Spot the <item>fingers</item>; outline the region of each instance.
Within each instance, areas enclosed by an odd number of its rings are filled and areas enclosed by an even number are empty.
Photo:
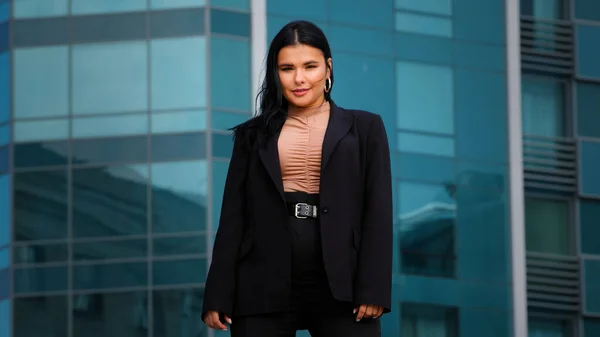
[[[367,305],[363,304],[364,305],[360,305],[357,311],[356,321],[358,322],[359,321],[364,317],[365,313],[366,313]]]
[[[383,307],[375,305],[368,305],[364,304],[359,306],[359,308],[354,310],[355,313],[357,313],[356,320],[357,322],[363,319],[364,318],[370,318],[375,319],[380,317],[383,313]]]
[[[227,331],[227,327],[220,321],[219,317],[219,313],[215,311],[209,311],[205,316],[204,322],[211,328],[216,330],[220,330]],[[226,316],[225,315],[226,320],[231,324],[231,319]]]

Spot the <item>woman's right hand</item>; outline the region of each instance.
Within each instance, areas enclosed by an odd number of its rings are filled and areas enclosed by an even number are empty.
[[[220,330],[227,331],[227,326],[221,322],[220,318],[219,317],[219,312],[215,311],[209,311],[205,314],[204,318],[204,322],[211,328],[216,330]],[[226,315],[224,315],[225,321],[229,323],[230,324],[232,324],[232,320]]]

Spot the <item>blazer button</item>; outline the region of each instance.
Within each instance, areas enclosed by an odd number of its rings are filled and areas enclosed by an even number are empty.
[[[327,214],[328,212],[328,208],[327,207],[323,207],[321,210],[323,214]]]

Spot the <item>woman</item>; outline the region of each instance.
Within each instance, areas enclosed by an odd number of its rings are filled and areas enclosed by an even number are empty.
[[[392,198],[389,145],[381,116],[369,112],[343,109],[335,105],[330,95],[334,82],[331,53],[326,37],[318,27],[306,20],[288,23],[274,38],[268,52],[265,77],[260,95],[260,115],[234,128],[234,147],[225,186],[220,223],[215,240],[212,262],[206,283],[202,320],[212,329],[226,330],[229,323],[232,337],[292,337],[299,330],[308,329],[312,337],[363,337],[380,336],[380,316],[391,309],[392,250]]]

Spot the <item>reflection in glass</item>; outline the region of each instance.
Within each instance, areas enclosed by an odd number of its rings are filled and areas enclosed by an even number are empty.
[[[13,254],[12,258],[15,265],[39,264],[61,262],[67,262],[67,243],[60,243],[58,244],[49,244],[13,245]]]
[[[170,39],[152,40],[150,46],[152,55],[151,62],[151,105],[153,110],[206,107],[206,38],[202,36]]]
[[[396,20],[395,25],[397,31],[414,33],[446,38],[451,38],[453,35],[453,23],[451,18],[405,12],[397,12],[395,19]]]
[[[250,33],[250,16],[248,13],[244,13],[214,9],[210,9],[211,19],[211,32],[213,33],[230,35],[242,37],[249,37]]]
[[[55,171],[46,171],[19,173],[14,174],[14,235],[16,241],[24,241],[67,238],[67,170],[57,170]]]
[[[12,238],[11,233],[11,214],[12,212],[10,198],[11,193],[10,186],[10,177],[7,175],[0,175],[0,247],[2,247],[9,244]]]
[[[188,235],[181,237],[169,237],[153,238],[153,256],[167,256],[184,255],[207,254],[206,234],[202,234],[200,235]]]
[[[206,230],[207,181],[207,161],[199,161],[164,163],[152,164],[152,221],[153,225],[152,232],[157,233],[165,233],[199,231]]]
[[[447,0],[395,0],[395,7],[398,9],[421,12],[440,15],[452,15],[452,5],[451,1]]]
[[[14,165],[16,169],[21,168],[46,167],[55,166],[66,166],[68,162],[69,146],[67,142],[58,141],[56,142],[42,142],[36,143],[18,144],[14,146]]]
[[[72,213],[73,237],[96,237],[119,236],[142,234],[147,233],[147,193],[148,165],[139,165],[91,168],[85,169],[75,169],[72,173],[73,186],[72,191]]]
[[[130,42],[100,43],[75,45],[72,49],[73,97],[73,114],[105,113],[115,113],[127,111],[145,111],[148,105],[147,94],[148,94],[147,47],[146,42],[140,41]]]
[[[572,325],[568,320],[536,318],[534,317],[528,317],[528,337],[565,337],[572,336]]]
[[[201,314],[203,297],[203,293],[201,289],[187,289],[167,290],[153,291],[153,315],[154,319],[153,330],[155,337],[180,337],[178,336],[203,337],[208,336],[208,332],[205,324],[198,318]]]
[[[566,18],[567,9],[567,5],[568,1],[566,2],[563,0],[520,0],[521,10],[520,8],[521,15],[534,17],[538,19],[543,19],[558,20]],[[578,0],[574,2],[577,3],[583,0]]]
[[[68,11],[68,0],[15,0],[13,3],[13,14],[15,18],[36,18],[67,15]]]
[[[152,161],[173,161],[189,159],[204,159],[206,156],[206,133],[184,133],[186,134],[152,135],[151,142],[152,145],[151,154]]]
[[[111,41],[144,40],[147,36],[147,32],[146,21],[147,17],[145,12],[132,12],[127,14],[71,16],[69,21],[70,41],[72,44],[97,42],[104,43]]]
[[[15,49],[14,54],[14,118],[20,118],[54,116],[66,116],[68,112],[68,46],[52,46],[50,47],[42,47],[19,49]],[[44,74],[43,78],[38,74]]]
[[[554,137],[561,137],[565,135],[565,85],[560,80],[544,79],[538,79],[530,77],[524,77],[522,84],[522,104],[523,134],[528,135],[532,135]]]
[[[67,266],[53,266],[51,267],[21,268],[16,268],[13,270],[14,286],[14,292],[17,294],[21,294],[45,292],[66,291],[68,285]]]
[[[191,36],[204,35],[205,31],[205,12],[204,8],[186,8],[182,9],[162,11],[153,11],[149,13],[149,34],[154,39],[161,38],[174,37]]]
[[[399,184],[398,202],[400,213],[397,218],[396,235],[399,239],[399,245],[402,256],[402,272],[406,274],[414,274],[443,277],[453,277],[455,272],[455,236],[456,204],[450,191],[443,186],[418,184],[414,183],[403,182]]]
[[[63,337],[68,336],[67,327],[67,296],[41,296],[39,297],[15,298],[14,301],[13,317],[14,327],[14,337],[30,337],[34,336],[55,337]]]
[[[88,164],[103,164],[133,162],[143,162],[147,161],[147,136],[134,136],[136,137],[115,138],[80,140],[76,140],[72,142],[73,165]]]
[[[397,177],[406,180],[443,184],[450,182],[455,180],[455,162],[453,159],[446,157],[424,155],[409,153],[401,153],[398,154]]]
[[[72,296],[73,318],[73,337],[88,337],[92,335],[95,337],[146,337],[148,328],[148,300],[147,291],[139,292],[99,293],[76,294]]]
[[[252,100],[250,94],[251,83],[250,64],[250,42],[221,37],[213,37],[211,40],[211,105],[217,107],[234,109],[242,111],[250,111]]]
[[[69,119],[60,119],[58,120],[45,120],[23,121],[18,121],[14,123],[14,142],[24,142],[67,139],[69,136]]]
[[[146,237],[141,239],[128,239],[130,240],[115,239],[96,241],[74,242],[72,247],[73,261],[86,261],[103,260],[118,259],[139,258],[143,258],[147,256],[147,241]]]
[[[79,290],[102,289],[112,289],[136,287],[145,287],[147,284],[147,279],[148,275],[146,262],[136,262],[134,263],[94,264],[95,265],[77,265],[73,267],[73,289]]]
[[[207,262],[206,258],[197,258],[193,259],[188,259],[166,260],[153,261],[153,285],[158,285],[163,286],[170,285],[193,284],[200,284],[204,282],[207,270]]]
[[[526,197],[525,202],[526,247],[528,251],[537,252],[567,255],[572,253],[571,245],[571,237],[569,229],[570,215],[569,203],[565,201],[542,199],[530,197]]]
[[[185,111],[158,113],[153,113],[151,116],[151,131],[153,134],[166,133],[177,133],[201,131],[206,131],[206,123],[207,121],[206,110],[194,110],[190,111]]]
[[[425,336],[438,337],[459,337],[458,314],[458,309],[455,308],[433,305],[410,303],[403,303],[401,310],[402,318],[401,316],[402,337],[421,337]]]
[[[72,119],[72,137],[78,138],[97,137],[123,136],[138,135],[142,135],[148,133],[148,126],[149,122],[147,114],[131,114],[118,116],[84,117],[76,118]]]

